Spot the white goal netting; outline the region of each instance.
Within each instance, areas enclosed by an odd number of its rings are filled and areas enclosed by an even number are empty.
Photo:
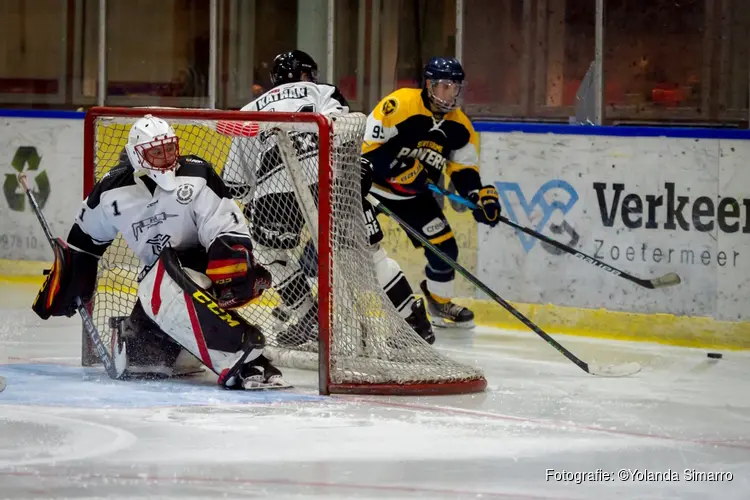
[[[230,189],[245,214],[253,238],[255,258],[271,270],[275,287],[238,312],[266,334],[269,356],[277,365],[319,371],[321,392],[384,393],[396,394],[473,392],[484,389],[486,383],[479,369],[453,361],[422,340],[398,314],[379,285],[375,273],[361,204],[359,156],[366,118],[357,112],[331,120],[312,114],[216,112],[195,110],[94,108],[86,117],[85,169],[88,189],[119,162],[131,123],[147,113],[168,120],[179,137],[180,155],[195,155],[211,163]],[[119,236],[101,258],[92,316],[106,345],[114,318],[129,315],[135,303],[140,264]],[[320,321],[314,335],[294,336],[302,319],[294,308],[307,299],[317,305]],[[84,343],[83,364],[99,363],[92,350]]]

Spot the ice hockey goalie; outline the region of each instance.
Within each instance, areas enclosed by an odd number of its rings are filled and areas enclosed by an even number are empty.
[[[272,284],[269,272],[254,260],[252,243],[244,217],[222,181],[209,163],[196,156],[180,156],[178,139],[170,125],[158,117],[147,115],[132,125],[120,163],[99,181],[82,204],[66,240],[57,239],[54,264],[32,307],[43,320],[53,316],[72,316],[76,312],[75,299],[79,296],[86,304],[95,292],[98,261],[119,233],[143,265],[137,289],[138,301],[128,317],[109,317],[110,324],[119,332],[118,341],[125,344],[127,355],[127,375],[170,375],[202,365],[216,373],[220,385],[227,388],[248,389],[287,387],[280,371],[263,356],[264,334],[232,310],[258,298]]]

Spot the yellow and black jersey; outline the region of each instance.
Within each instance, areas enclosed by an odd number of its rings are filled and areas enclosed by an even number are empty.
[[[479,170],[478,137],[468,117],[459,109],[438,117],[429,109],[426,93],[422,89],[404,88],[396,91],[385,97],[368,116],[362,154],[372,162],[374,171],[372,191],[381,196],[394,199],[401,199],[414,197],[397,193],[390,189],[386,180],[392,176],[391,167],[403,164],[393,160],[413,158],[421,163],[428,171],[430,180],[437,183],[445,167],[445,172],[451,179],[459,194],[466,196],[470,191],[481,188]]]

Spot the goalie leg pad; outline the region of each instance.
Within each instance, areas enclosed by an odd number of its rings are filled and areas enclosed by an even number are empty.
[[[234,372],[240,363],[247,362],[260,355],[265,344],[265,338],[259,329],[250,324],[234,311],[222,309],[212,295],[197,283],[180,265],[175,252],[167,247],[157,262],[139,284],[138,295],[147,316],[166,334],[201,361],[205,366],[220,375]]]

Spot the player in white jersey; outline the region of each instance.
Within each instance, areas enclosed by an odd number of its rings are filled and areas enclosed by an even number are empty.
[[[239,168],[223,169],[224,180],[246,204],[248,218],[251,222],[251,232],[257,251],[271,272],[275,289],[283,300],[287,312],[296,318],[277,338],[280,344],[297,345],[317,338],[317,304],[312,295],[308,277],[315,273],[316,259],[314,248],[306,246],[301,263],[289,251],[299,249],[304,221],[292,189],[293,185],[278,152],[274,136],[263,137],[260,133],[260,145],[257,140],[233,139],[227,164],[243,166]],[[269,112],[314,112],[334,117],[350,112],[348,103],[337,87],[317,81],[317,63],[305,52],[295,50],[280,54],[274,60],[270,76],[275,87],[243,107],[242,111]],[[422,300],[414,297],[412,290],[398,263],[389,257],[380,245],[383,235],[370,203],[365,200],[363,209],[370,228],[370,240],[376,272],[379,282],[402,317],[430,344],[435,340]],[[297,157],[306,167],[307,182],[314,197],[317,197],[317,136],[311,133],[299,132],[291,136],[297,150]],[[362,160],[361,168],[364,199],[371,185],[372,167],[368,160]],[[283,214],[278,207],[285,207]]]
[[[285,385],[280,372],[261,354],[266,341],[259,329],[248,323],[233,310],[260,296],[271,283],[269,272],[255,262],[251,238],[244,217],[225,185],[209,163],[194,155],[179,156],[179,140],[167,122],[150,114],[133,123],[121,162],[99,181],[85,200],[65,241],[58,238],[55,263],[33,305],[34,311],[42,318],[74,315],[76,296],[88,303],[95,291],[98,261],[119,233],[144,267],[139,276],[136,305],[128,317],[114,319],[128,356],[127,373],[171,375],[178,357],[186,351],[219,376],[219,383],[225,387],[250,389]]]

